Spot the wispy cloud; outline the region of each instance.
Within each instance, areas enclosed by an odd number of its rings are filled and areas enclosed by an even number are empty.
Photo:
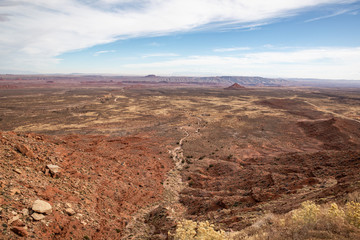
[[[212,50],[215,52],[227,52],[240,51],[244,51],[252,49],[249,47],[234,47],[232,48],[219,48]]]
[[[320,20],[333,17],[347,13],[353,10],[343,9],[343,10],[337,11],[331,14],[323,16],[310,19],[303,21],[306,22],[311,22]]]
[[[344,78],[360,80],[360,46],[353,48],[325,48],[295,49],[291,51],[266,51],[246,54],[240,57],[212,56],[192,56],[170,60],[150,63],[128,64],[122,66],[124,70],[130,72],[134,69],[141,69],[145,73],[150,70],[159,74],[171,74],[172,71],[183,71],[216,72],[220,74],[247,75],[261,75],[271,77],[310,77],[334,79]]]
[[[142,58],[158,57],[175,57],[180,55],[173,53],[154,53],[152,54],[147,54],[142,56]]]
[[[157,42],[152,42],[148,44],[150,46],[157,47],[161,46],[161,44]]]
[[[236,0],[169,0],[165,1],[155,0],[94,0],[90,1],[68,0],[3,0],[0,4],[0,16],[6,16],[0,23],[0,65],[6,68],[23,67],[43,69],[44,65],[57,62],[56,56],[69,51],[87,48],[100,44],[105,44],[121,39],[143,36],[154,36],[194,30],[205,26],[209,27],[222,25],[224,27],[228,26],[245,27],[251,25],[265,24],[273,19],[279,19],[294,15],[308,8],[328,4],[339,4],[355,2],[351,0],[290,0],[286,1],[274,0],[265,1],[259,0],[248,1]]]
[[[109,53],[113,53],[117,51],[115,50],[101,50],[103,51],[98,51],[93,54],[93,56],[98,56],[102,54]]]

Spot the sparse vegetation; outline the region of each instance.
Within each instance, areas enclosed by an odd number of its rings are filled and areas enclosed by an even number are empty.
[[[229,239],[226,235],[226,233],[222,230],[217,231],[214,229],[214,225],[210,224],[208,221],[202,222],[195,222],[191,220],[185,220],[177,224],[177,226],[176,231],[174,235],[174,240],[222,240]]]
[[[350,202],[346,204],[345,211],[345,217],[346,221],[350,223],[352,225],[358,228],[360,228],[360,203],[358,202]]]
[[[233,236],[233,239],[259,240],[266,239],[349,239],[360,239],[360,203],[354,202],[349,202],[343,208],[334,203],[322,205],[318,205],[311,201],[307,201],[302,204],[300,208],[281,216],[277,216],[270,214],[264,216],[264,218],[259,220],[250,227]]]

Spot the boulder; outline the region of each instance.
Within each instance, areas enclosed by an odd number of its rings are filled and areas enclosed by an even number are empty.
[[[45,173],[49,172],[52,177],[56,178],[60,176],[60,170],[61,168],[59,166],[51,164],[48,164],[46,167]]]
[[[41,214],[34,212],[31,216],[34,220],[39,221],[45,218],[46,217],[42,214]]]
[[[34,201],[34,202],[32,206],[32,210],[35,212],[39,213],[50,214],[52,211],[52,207],[49,203],[42,200],[38,200]]]

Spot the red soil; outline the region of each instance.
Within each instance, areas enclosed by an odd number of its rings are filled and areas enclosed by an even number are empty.
[[[209,220],[223,224],[223,228],[230,228],[234,230],[239,230],[251,224],[251,216],[246,217],[246,213],[251,215],[268,210],[277,213],[284,213],[296,208],[305,200],[340,199],[346,196],[346,194],[360,189],[360,185],[353,184],[360,181],[358,171],[360,164],[360,151],[341,151],[337,152],[321,152],[310,154],[299,153],[287,154],[277,157],[265,157],[253,158],[238,162],[234,159],[230,161],[215,161],[207,158],[193,162],[183,175],[183,180],[190,185],[182,191],[181,201],[187,208],[188,217],[197,220]]]
[[[20,216],[20,220],[27,229],[28,236],[38,239],[81,239],[85,236],[95,239],[118,239],[126,225],[131,220],[131,215],[141,208],[161,200],[163,188],[161,184],[172,165],[169,155],[160,153],[166,149],[167,140],[146,134],[139,134],[135,136],[121,137],[71,135],[58,137],[30,134],[21,135],[10,132],[0,132],[0,188],[1,218],[3,223],[7,223],[15,216]],[[21,214],[22,210],[31,208],[32,202],[39,198],[50,203],[53,208],[53,213],[47,216],[44,221],[33,221],[30,216]],[[45,172],[46,164],[55,164],[61,167],[60,178],[53,178]],[[9,223],[0,233],[0,239],[10,238],[18,228],[11,232]],[[65,213],[66,204],[70,204],[76,213],[73,217]]]

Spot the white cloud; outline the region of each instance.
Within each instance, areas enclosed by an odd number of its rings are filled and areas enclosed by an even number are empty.
[[[114,50],[101,50],[103,51],[98,51],[93,54],[93,56],[98,56],[102,54],[109,53],[113,53],[117,51]]]
[[[152,54],[147,54],[142,56],[142,58],[158,57],[175,57],[180,55],[173,53],[154,53]]]
[[[280,51],[269,51],[245,54],[241,56],[237,57],[203,56],[192,56],[184,58],[180,58],[172,60],[138,64],[130,64],[124,65],[122,70],[130,72],[135,69],[141,69],[145,73],[150,70],[159,74],[170,74],[175,71],[212,72],[216,72],[222,75],[260,75],[270,77],[296,77],[341,79],[345,78],[350,79],[360,80],[360,46],[353,48],[317,48],[288,51],[284,52]]]
[[[252,49],[248,47],[235,47],[233,48],[221,48],[215,49],[212,51],[217,52],[225,52],[240,51],[244,51]]]
[[[19,66],[44,70],[47,64],[57,63],[56,56],[66,52],[90,47],[95,45],[108,43],[116,40],[140,36],[159,35],[182,31],[188,31],[213,24],[245,26],[251,24],[262,23],[268,20],[290,16],[306,8],[326,4],[355,2],[351,0],[271,0],[267,1],[257,0],[170,0],[96,0],[91,1],[83,0],[4,0],[0,2],[0,16],[4,16],[0,22],[0,65],[4,68],[19,68]]]

